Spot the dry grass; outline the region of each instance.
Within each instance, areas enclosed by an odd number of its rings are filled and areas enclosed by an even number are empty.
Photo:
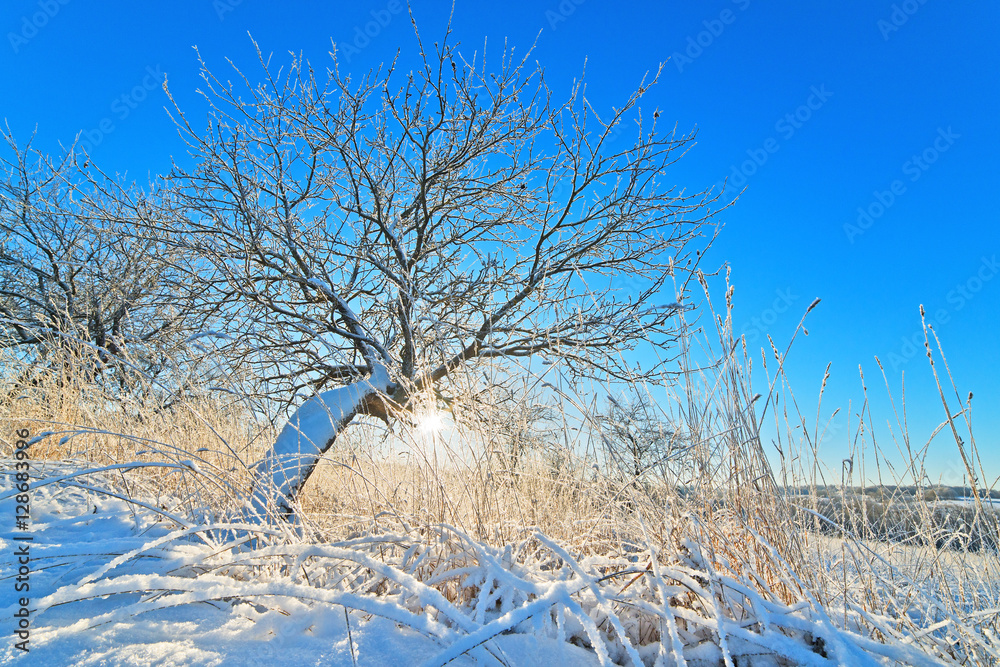
[[[751,628],[763,602],[787,611],[808,607],[843,629],[891,646],[909,643],[936,659],[957,664],[992,664],[1000,650],[1000,563],[996,549],[939,548],[942,527],[933,494],[864,496],[837,504],[820,491],[819,437],[809,433],[784,374],[782,352],[765,353],[763,369],[774,392],[760,399],[751,395],[751,358],[733,338],[728,315],[716,319],[721,348],[743,353],[717,356],[718,364],[696,372],[688,346],[668,405],[660,405],[664,419],[683,426],[687,444],[681,456],[636,483],[614,470],[587,426],[595,423],[580,396],[563,395],[557,404],[563,424],[577,424],[576,438],[521,452],[512,470],[509,441],[496,430],[460,425],[435,436],[404,425],[363,424],[348,431],[322,463],[300,498],[308,538],[324,544],[392,535],[398,547],[381,546],[372,551],[435,588],[459,608],[480,598],[488,582],[441,576],[443,564],[459,572],[464,558],[483,564],[483,549],[494,548],[532,562],[540,534],[564,546],[591,575],[614,584],[614,613],[603,612],[606,622],[628,620],[628,639],[639,648],[659,643],[666,632],[685,641],[707,641],[713,615]],[[274,438],[275,428],[256,419],[239,403],[206,392],[163,407],[150,402],[141,408],[90,383],[67,382],[65,377],[47,377],[0,405],[6,435],[25,427],[35,436],[51,433],[31,446],[34,459],[72,461],[82,469],[135,463],[133,468],[103,473],[102,482],[121,494],[196,522],[238,512],[250,488],[250,467]],[[782,415],[781,462],[796,461],[773,472],[760,441],[760,414]],[[967,532],[978,531],[980,545],[997,545],[997,515],[974,505],[963,519]],[[959,441],[967,461],[978,461],[972,432]],[[881,483],[920,486],[925,480],[900,477]],[[3,361],[6,378],[17,375],[16,359]],[[877,460],[883,450],[870,441],[867,460]],[[414,543],[423,559],[418,567],[409,567]],[[660,587],[671,589],[666,617]],[[785,487],[812,489],[804,495],[785,494]],[[921,470],[920,458],[914,455],[905,470]],[[901,451],[909,451],[909,434],[902,430]],[[821,654],[822,642],[799,636]],[[11,452],[11,437],[4,436],[4,455]],[[907,540],[892,539],[905,524]],[[968,416],[965,407],[947,425]],[[868,423],[857,426],[871,438]],[[612,639],[617,631],[600,626]]]

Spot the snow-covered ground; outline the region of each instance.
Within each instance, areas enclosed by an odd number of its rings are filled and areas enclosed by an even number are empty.
[[[350,541],[324,544],[283,539],[247,541],[249,527],[176,525],[151,510],[87,487],[82,478],[32,488],[30,525],[26,531],[10,530],[16,509],[10,474],[0,474],[0,514],[8,523],[0,539],[0,608],[3,620],[2,664],[61,665],[472,665],[594,665],[598,664],[691,665],[928,665],[943,664],[902,643],[887,645],[837,627],[829,615],[806,599],[789,606],[761,596],[748,581],[698,569],[698,562],[645,565],[646,555],[615,563],[601,558],[576,559],[543,536],[499,551],[457,536],[467,551],[448,554],[395,535],[362,536]],[[30,654],[20,651],[12,619],[20,606],[14,588],[18,573],[16,552],[30,535]],[[665,641],[640,641],[651,636],[663,637]]]
[[[205,577],[190,589],[191,602],[159,608],[153,591],[162,584],[163,575],[199,556],[206,545],[170,540],[160,548],[147,548],[142,558],[130,558],[112,570],[107,567],[114,558],[145,547],[168,536],[177,529],[123,501],[83,489],[48,486],[33,490],[30,532],[6,531],[0,539],[0,587],[5,628],[0,663],[14,665],[19,657],[30,665],[353,665],[348,636],[354,642],[354,661],[360,665],[422,664],[442,652],[441,643],[386,618],[353,612],[348,618],[340,605],[311,605],[290,596],[282,598],[279,611],[265,604],[219,599],[218,582]],[[573,645],[530,634],[510,634],[493,639],[493,649],[510,664],[599,665],[596,654]],[[17,562],[12,556],[21,542],[12,537],[31,535],[30,607],[48,606],[43,613],[32,612],[27,654],[17,648],[11,626],[17,594],[14,590]],[[130,580],[133,591],[102,598],[100,586],[89,589],[84,582],[102,572],[123,583]],[[13,497],[0,502],[4,517],[13,522]],[[468,654],[450,664],[476,664]],[[103,589],[126,590],[131,586],[119,585]]]
[[[935,502],[935,504],[946,506],[974,506],[978,503],[975,497],[960,497],[950,500],[940,500]],[[991,507],[1000,509],[1000,499],[990,498],[981,498],[980,501],[984,507]]]

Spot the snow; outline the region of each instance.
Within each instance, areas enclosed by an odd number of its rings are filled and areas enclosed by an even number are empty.
[[[169,511],[125,497],[111,487],[122,468],[78,470],[73,464],[35,462],[32,482],[30,531],[0,536],[0,616],[9,623],[18,607],[12,591],[18,569],[15,536],[32,536],[30,587],[30,664],[49,665],[479,665],[723,665],[942,665],[905,641],[886,644],[844,629],[808,594],[790,606],[761,595],[750,574],[741,580],[713,570],[690,539],[680,562],[647,550],[639,561],[575,556],[570,550],[537,532],[522,542],[495,549],[443,525],[424,535],[366,534],[339,542],[318,542],[254,524],[205,523],[169,518]],[[0,514],[14,515],[13,461],[0,461]],[[640,644],[637,639],[638,613],[659,621],[664,641]],[[0,665],[26,657],[5,628]],[[178,469],[189,475],[203,474],[185,462]],[[353,400],[355,388],[333,396]],[[678,605],[681,596],[699,602]]]
[[[357,665],[443,664],[442,656],[456,657],[451,665],[474,665],[477,661],[463,650],[442,653],[441,635],[452,637],[457,633],[425,615],[419,617],[375,596],[357,596],[280,580],[238,581],[223,575],[179,576],[169,573],[204,558],[206,549],[216,550],[195,536],[199,529],[182,529],[119,500],[78,488],[49,484],[32,490],[31,631],[28,654],[17,649],[7,626],[0,647],[1,664],[66,665],[236,665],[315,664],[352,666],[350,636]],[[516,634],[492,637],[491,651],[504,656],[508,664],[599,665],[593,652],[546,637]],[[0,611],[8,627],[14,609],[12,578],[17,570],[12,533],[0,536]],[[467,629],[478,631],[477,639],[507,624],[480,626],[459,613]],[[310,554],[346,555],[347,550],[313,544]],[[3,497],[0,508],[6,518],[13,514],[13,497]],[[448,608],[449,604],[439,597],[426,600]],[[0,483],[5,492],[12,487],[5,476]],[[425,595],[434,590],[412,581]],[[313,605],[302,589],[314,598],[327,598]],[[341,601],[352,609],[347,618]],[[239,594],[240,601],[224,599]]]
[[[934,504],[942,506],[967,507],[976,505],[978,500],[974,497],[959,497],[949,500],[937,500]],[[979,501],[985,507],[991,507],[1000,509],[1000,499],[992,498],[980,498]]]

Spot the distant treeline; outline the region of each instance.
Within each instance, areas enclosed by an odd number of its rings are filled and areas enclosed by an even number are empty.
[[[962,498],[971,498],[975,495],[973,489],[969,487],[940,485],[920,486],[877,485],[864,487],[855,486],[847,487],[847,491],[856,495],[864,495],[881,499],[900,498],[919,498],[926,501],[941,500],[956,500]],[[810,494],[813,490],[821,497],[839,496],[842,491],[842,487],[838,485],[818,485],[814,487],[805,486],[787,487],[785,491],[789,496]],[[978,489],[980,497],[1000,500],[1000,490],[992,490]]]

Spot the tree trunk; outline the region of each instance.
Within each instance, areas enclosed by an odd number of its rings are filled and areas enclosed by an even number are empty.
[[[254,466],[254,484],[250,502],[251,517],[259,521],[273,515],[290,521],[294,518],[293,502],[323,455],[329,450],[338,436],[357,414],[384,414],[381,397],[389,393],[393,385],[386,368],[377,364],[369,378],[321,393],[310,398],[293,413],[263,460]]]

